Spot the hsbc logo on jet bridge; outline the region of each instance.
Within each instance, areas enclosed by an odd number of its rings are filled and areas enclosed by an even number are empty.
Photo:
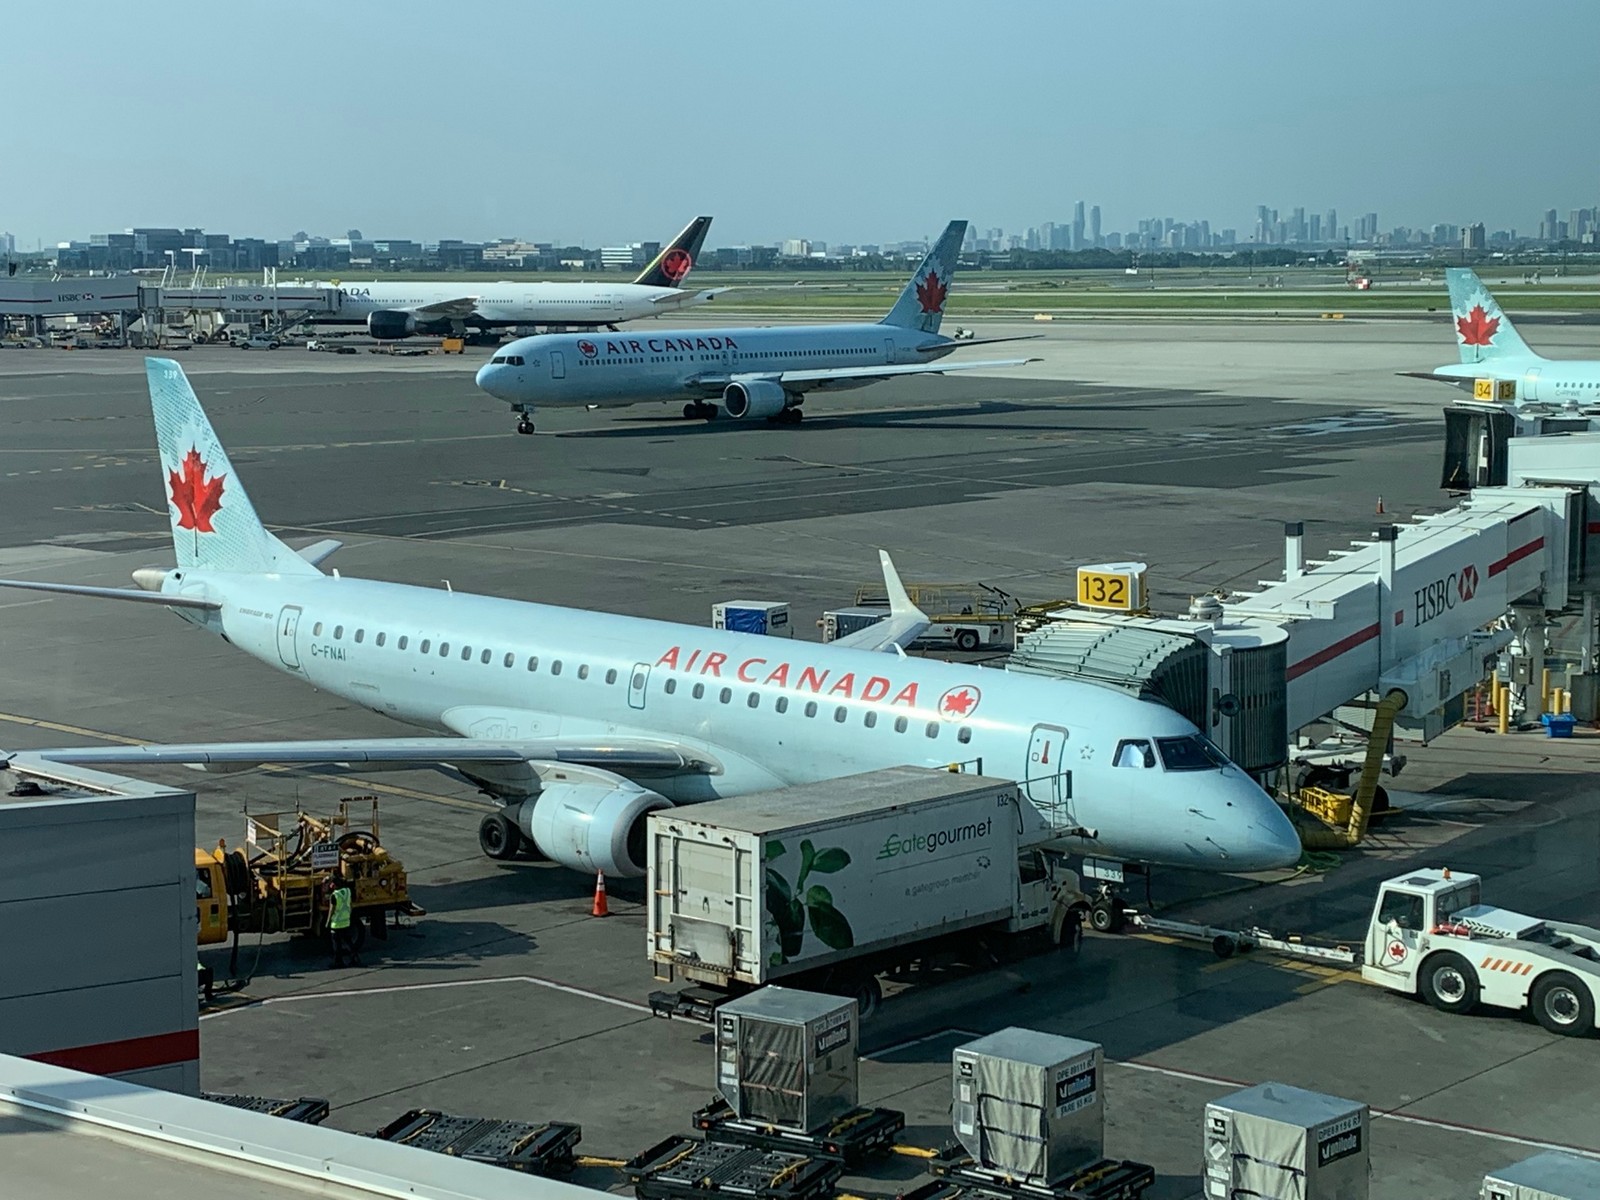
[[[1459,604],[1465,604],[1473,599],[1479,582],[1479,571],[1474,565],[1469,564],[1460,570],[1437,579],[1414,592],[1415,624],[1420,627],[1444,613],[1452,610]]]

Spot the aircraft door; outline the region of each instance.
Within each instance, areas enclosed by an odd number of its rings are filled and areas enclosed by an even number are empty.
[[[1064,761],[1068,730],[1058,726],[1041,724],[1035,726],[1031,735],[1023,781],[1024,794],[1034,803],[1052,824],[1058,826],[1070,822],[1071,772],[1065,768]]]
[[[1535,367],[1528,370],[1524,378],[1524,389],[1522,399],[1526,401],[1539,400],[1538,389],[1538,382],[1540,374],[1540,368]]]
[[[885,357],[885,363],[891,365],[896,362],[896,350],[894,338],[885,339],[884,347]]]
[[[631,708],[641,710],[645,708],[648,681],[651,668],[649,664],[640,662],[636,664],[632,670],[629,682],[628,701]]]
[[[552,378],[559,380],[565,378],[565,360],[564,353],[559,351],[553,351],[551,357]]]
[[[277,647],[281,662],[290,669],[299,670],[300,666],[296,636],[302,609],[298,606],[285,606],[281,611],[277,626]]]

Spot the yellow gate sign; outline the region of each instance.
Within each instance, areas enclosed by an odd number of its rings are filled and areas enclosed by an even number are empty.
[[[1473,381],[1473,398],[1479,401],[1512,401],[1516,399],[1516,380],[1478,378]]]
[[[1077,604],[1082,607],[1113,611],[1130,612],[1142,611],[1146,608],[1145,563],[1124,562],[1087,565],[1077,570]]]

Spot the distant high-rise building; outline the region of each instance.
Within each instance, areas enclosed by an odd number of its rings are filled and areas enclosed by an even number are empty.
[[[1119,233],[1111,233],[1105,236],[1104,242],[1105,248],[1112,250],[1119,250],[1122,248],[1123,236]]]
[[[1329,242],[1339,241],[1337,218],[1337,213],[1335,209],[1329,208],[1324,217],[1324,237]]]
[[[969,223],[964,237],[963,246],[964,253],[972,253],[976,251],[977,247],[977,235],[975,226]]]
[[[15,240],[14,235],[8,232],[0,233],[0,253],[9,256],[15,253]]]
[[[1558,224],[1557,212],[1554,208],[1546,210],[1540,228],[1540,238],[1547,241],[1556,240],[1558,236],[1557,228]]]
[[[1322,233],[1322,219],[1320,214],[1312,213],[1308,218],[1307,240],[1312,244],[1321,244],[1323,240]]]
[[[1090,243],[1095,248],[1099,248],[1103,245],[1101,229],[1101,210],[1099,205],[1091,206],[1089,223],[1090,231]]]
[[[1478,222],[1464,227],[1461,232],[1461,248],[1468,250],[1478,250],[1485,249],[1487,244],[1486,230],[1484,223]]]
[[[1073,219],[1072,247],[1074,251],[1083,249],[1084,245],[1086,221],[1085,212],[1085,203],[1082,199],[1075,203]]]

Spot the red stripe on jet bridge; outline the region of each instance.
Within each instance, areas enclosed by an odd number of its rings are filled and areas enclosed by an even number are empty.
[[[173,1065],[198,1060],[200,1053],[199,1030],[188,1030],[26,1055],[29,1059],[50,1065],[96,1075],[112,1075]]]
[[[1289,667],[1286,672],[1286,680],[1293,680],[1329,662],[1343,654],[1379,636],[1380,626],[1376,623],[1354,633],[1299,662]]]
[[[1586,534],[1591,535],[1600,534],[1600,521],[1592,521],[1587,523],[1586,528]]]
[[[1517,562],[1539,551],[1545,544],[1542,536],[1490,564],[1487,574],[1492,577],[1501,573]]]

